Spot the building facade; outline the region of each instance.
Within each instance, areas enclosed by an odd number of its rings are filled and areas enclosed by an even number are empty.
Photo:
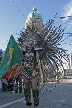
[[[31,27],[31,29],[34,25],[36,31],[39,33],[42,31],[44,26],[42,16],[37,10],[36,5],[34,8],[33,6],[32,12],[30,12],[26,20],[25,27],[26,30],[27,26]]]

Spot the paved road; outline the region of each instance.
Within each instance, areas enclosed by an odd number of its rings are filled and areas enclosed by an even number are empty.
[[[72,108],[72,85],[71,83],[65,84],[67,83],[63,84],[58,84],[55,86],[56,85],[51,83],[47,85],[44,85],[46,86],[42,89],[43,88],[39,88],[41,89],[40,98],[40,104],[38,108]],[[26,107],[23,93],[17,93],[17,94],[15,93],[11,94],[11,92],[0,92],[0,108],[27,108],[27,105]],[[47,93],[46,91],[47,89]]]

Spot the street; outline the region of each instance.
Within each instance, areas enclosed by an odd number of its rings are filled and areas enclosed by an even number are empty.
[[[38,107],[39,108],[72,108],[72,95],[71,97],[72,93],[72,84],[70,83],[61,83],[57,84],[53,83],[48,83],[50,84],[46,84],[42,90],[42,87],[39,88],[41,89],[40,96],[40,103]],[[12,93],[12,95],[10,91],[4,92],[0,91],[0,108],[27,108],[27,105],[26,107],[23,93]]]

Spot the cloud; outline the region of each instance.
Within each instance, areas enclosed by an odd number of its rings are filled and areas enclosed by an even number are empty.
[[[63,13],[62,16],[63,16],[67,17],[62,20],[65,21],[66,21],[70,19],[71,18],[66,16],[72,16],[72,1],[70,1],[70,2],[64,5],[62,9]],[[71,23],[72,25],[72,22]]]

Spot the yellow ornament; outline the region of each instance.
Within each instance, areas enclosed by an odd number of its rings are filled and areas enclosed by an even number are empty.
[[[34,69],[32,75],[34,78],[36,76],[35,71]]]

